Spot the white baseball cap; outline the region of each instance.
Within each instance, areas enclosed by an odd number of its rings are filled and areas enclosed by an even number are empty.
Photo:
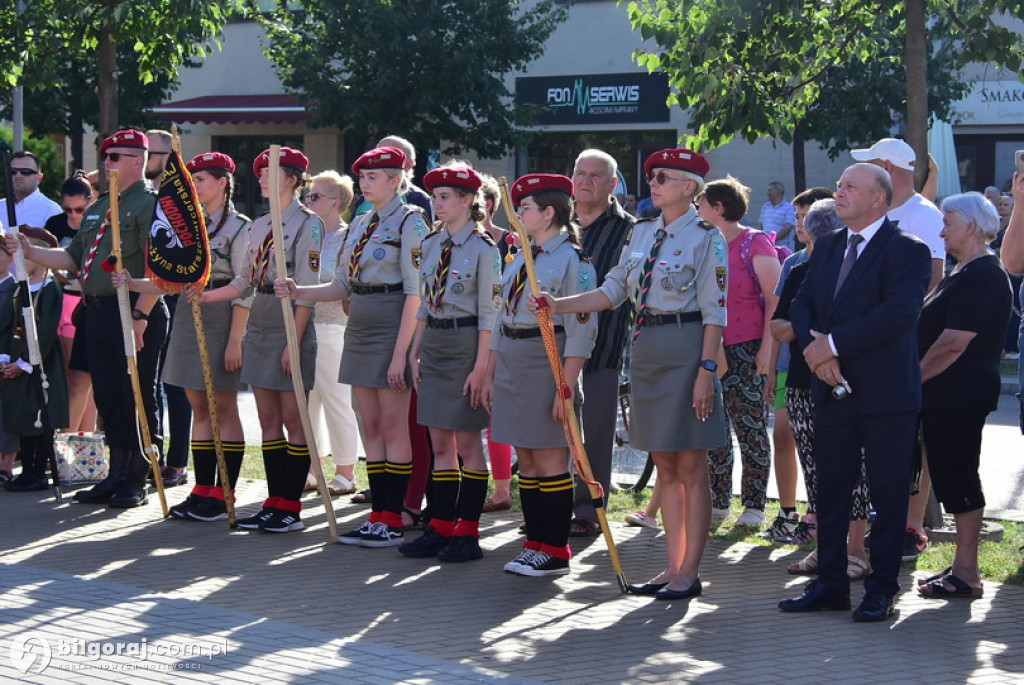
[[[915,170],[916,154],[909,144],[902,140],[893,138],[883,138],[869,148],[851,150],[851,156],[856,160],[862,162],[869,162],[876,159],[880,159],[891,163],[895,166],[907,170]]]

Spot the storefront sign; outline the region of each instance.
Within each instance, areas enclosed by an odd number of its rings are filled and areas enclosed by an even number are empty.
[[[541,112],[535,123],[544,125],[661,122],[669,122],[669,109],[666,103],[668,92],[667,76],[660,74],[631,73],[627,74],[601,74],[597,75],[517,78],[516,83],[516,104],[538,106]]]
[[[958,116],[954,123],[962,125],[1011,125],[1024,124],[1024,84],[1012,78],[998,81],[978,81],[966,97],[954,104],[954,110]]]

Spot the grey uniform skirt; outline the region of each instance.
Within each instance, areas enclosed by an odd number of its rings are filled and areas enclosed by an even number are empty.
[[[706,422],[698,420],[693,409],[692,393],[701,358],[703,339],[703,325],[699,322],[643,328],[638,340],[633,344],[631,366],[630,441],[632,446],[643,451],[668,451],[703,450],[723,446],[725,433],[725,418],[720,380],[714,376],[714,403],[712,413]]]
[[[553,420],[552,413],[555,391],[555,385],[542,338],[513,339],[502,336],[499,345],[495,371],[491,429],[491,436],[494,441],[519,447],[536,449],[566,447],[567,443],[562,422]],[[555,333],[560,353],[564,350],[565,333]],[[574,396],[578,404],[580,396],[578,385]]]
[[[241,381],[251,386],[279,391],[289,391],[294,389],[292,379],[284,374],[281,364],[282,355],[287,346],[287,335],[284,324],[281,302],[274,294],[256,293],[250,312],[243,349],[243,365],[241,373]],[[303,385],[307,390],[312,388],[315,375],[316,341],[313,321],[311,316],[300,342],[300,361]]]
[[[205,384],[196,337],[191,305],[182,296],[175,309],[170,338],[166,352],[162,381],[180,387],[205,391]],[[210,363],[214,390],[220,392],[236,391],[244,388],[239,372],[229,373],[224,369],[224,356],[229,336],[233,306],[230,301],[202,304],[202,319]]]
[[[390,365],[397,340],[406,295],[400,292],[362,295],[353,294],[350,301],[349,320],[345,330],[344,347],[338,381],[348,385],[373,388],[388,388],[387,370]],[[411,373],[406,363],[406,387],[412,387]]]
[[[467,431],[478,431],[487,428],[490,422],[490,416],[485,408],[472,409],[470,405],[470,394],[463,395],[462,389],[476,362],[479,336],[477,327],[473,325],[459,328],[439,329],[425,328],[420,350],[420,373],[421,379],[418,389],[417,420],[420,425],[448,430]]]

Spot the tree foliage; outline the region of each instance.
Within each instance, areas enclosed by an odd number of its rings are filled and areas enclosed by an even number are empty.
[[[667,72],[673,90],[672,101],[690,109],[691,146],[716,148],[737,136],[749,142],[768,135],[790,143],[795,128],[810,117],[831,77],[847,83],[861,75],[893,80],[903,78],[899,49],[906,34],[902,3],[872,0],[649,0],[627,3],[630,21],[646,40],[653,40],[658,48],[635,51],[635,61],[651,70]],[[932,42],[932,58],[942,49],[943,61],[932,63],[954,74],[965,62],[992,61],[1017,72],[1024,50],[1020,36],[994,22],[992,16],[1003,14],[1024,18],[1024,2],[1008,0],[929,0],[929,37],[946,36],[947,43]],[[869,89],[851,88],[843,99],[839,90],[832,95],[829,116],[843,118],[846,105],[884,107]],[[927,122],[907,122],[908,127],[927,126]]]
[[[486,157],[499,157],[514,142],[517,121],[503,77],[510,71],[521,69],[542,53],[544,43],[567,11],[550,0],[527,3],[511,0],[386,0],[355,2],[332,0],[300,0],[298,13],[283,9],[260,19],[270,38],[266,48],[287,90],[309,103],[313,126],[336,126],[357,140],[371,140],[391,131],[407,137],[417,146],[434,147],[442,140],[450,141],[449,154],[471,149]]]

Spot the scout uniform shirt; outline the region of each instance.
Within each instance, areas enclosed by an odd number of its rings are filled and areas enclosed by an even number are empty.
[[[340,286],[348,297],[353,293],[348,275],[351,255],[360,241],[375,214],[379,217],[379,222],[365,246],[359,261],[359,270],[355,280],[355,284],[372,286],[402,284],[402,292],[407,295],[418,295],[420,291],[419,270],[421,263],[421,244],[428,231],[422,211],[415,207],[404,203],[398,195],[377,212],[372,211],[361,215],[352,221],[338,264],[338,271],[333,282]]]
[[[485,230],[471,220],[451,236],[448,226],[426,237],[422,243],[422,258],[420,262],[420,273],[422,284],[420,308],[417,313],[417,319],[426,321],[427,317],[450,319],[477,316],[477,330],[493,330],[500,304],[501,258],[499,250]],[[445,244],[450,239],[452,243],[448,273],[440,299],[440,310],[435,312],[428,299],[437,278],[436,273]]]
[[[282,230],[287,274],[299,285],[318,285],[323,227],[318,216],[300,204],[298,200],[293,200],[282,212]],[[230,284],[243,294],[251,284],[258,292],[272,293],[276,275],[275,248],[266,253],[267,238],[273,233],[270,213],[260,217],[251,225],[248,245],[248,252],[240,274]],[[314,307],[313,301],[296,300],[296,306]]]
[[[591,264],[583,260],[577,249],[569,240],[568,234],[564,232],[551,238],[541,247],[534,261],[536,275],[541,290],[557,297],[572,295],[592,290],[596,281],[596,274]],[[528,309],[527,302],[530,292],[528,283],[517,305],[506,307],[513,284],[524,262],[524,256],[521,249],[515,259],[503,273],[500,309],[490,346],[491,350],[498,350],[503,325],[512,328],[537,328],[538,320]],[[597,332],[597,317],[589,314],[558,314],[551,317],[555,326],[563,326],[566,336],[563,356],[588,358],[593,348]]]
[[[249,234],[252,221],[247,217],[233,211],[226,219],[223,226],[217,229],[223,215],[229,208],[225,204],[216,212],[208,217],[206,221],[212,263],[207,288],[212,289],[228,284],[237,277],[246,275],[243,270],[249,249]],[[247,307],[251,306],[251,297],[241,297],[232,300],[231,304]]]
[[[153,222],[156,192],[148,188],[143,180],[138,180],[120,194],[119,211],[119,225],[122,255],[122,266],[135,278],[143,278],[150,231]],[[88,207],[77,235],[65,249],[81,270],[99,229],[102,224],[109,223],[106,215],[110,207],[110,197],[106,194]],[[82,294],[88,296],[114,296],[116,291],[111,282],[111,274],[101,269],[101,264],[111,253],[113,242],[112,226],[108,225],[98,247],[87,278],[82,283]]]
[[[607,275],[599,290],[616,306],[637,295],[637,283],[650,256],[658,230],[664,228],[666,232],[654,263],[650,288],[645,297],[648,314],[669,314],[700,311],[705,325],[726,326],[727,245],[719,230],[698,218],[695,210],[691,209],[666,227],[662,216],[638,222],[622,251],[619,262]]]

